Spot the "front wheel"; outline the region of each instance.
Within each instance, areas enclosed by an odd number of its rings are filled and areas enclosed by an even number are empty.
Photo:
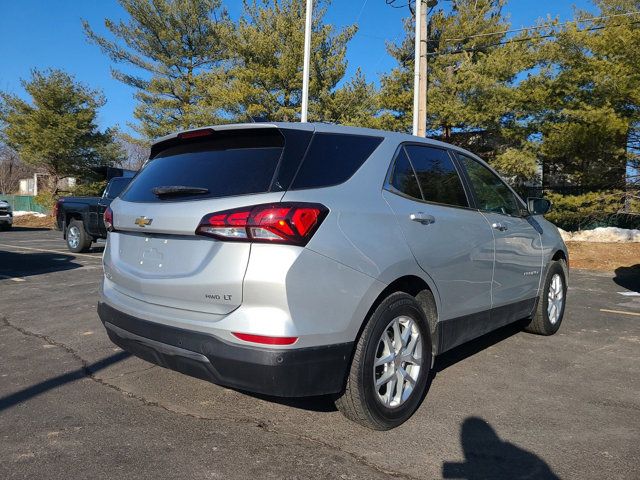
[[[370,317],[357,344],[344,392],[336,401],[336,406],[347,418],[364,426],[376,430],[388,430],[405,422],[417,409],[425,392],[432,358],[432,352],[429,326],[423,309],[413,296],[399,292],[388,296],[375,310]]]
[[[530,323],[525,328],[526,331],[541,335],[552,335],[557,332],[563,319],[565,309],[567,288],[565,268],[563,261],[552,261],[549,266],[545,280],[540,295],[535,313]]]
[[[67,229],[66,236],[67,245],[69,250],[74,253],[78,253],[86,251],[91,247],[92,239],[85,230],[84,225],[81,221],[73,219],[71,220]]]

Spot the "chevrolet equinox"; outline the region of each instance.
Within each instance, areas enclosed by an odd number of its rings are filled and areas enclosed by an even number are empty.
[[[525,203],[485,162],[467,151],[445,143],[404,134],[323,124],[274,123],[214,126],[165,136],[153,144],[149,161],[103,215],[109,235],[104,254],[104,285],[98,312],[111,340],[127,351],[156,364],[235,389],[274,396],[291,397],[333,394],[338,408],[351,420],[380,431],[399,425],[412,415],[424,397],[435,356],[511,322],[522,321],[527,331],[543,335],[555,334],[563,320],[568,278],[568,253],[556,227],[541,217],[550,207],[548,200],[531,198]]]

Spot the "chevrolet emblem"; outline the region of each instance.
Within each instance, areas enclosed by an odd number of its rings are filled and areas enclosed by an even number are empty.
[[[136,218],[136,219],[134,223],[140,227],[144,227],[152,224],[153,219],[143,216]]]

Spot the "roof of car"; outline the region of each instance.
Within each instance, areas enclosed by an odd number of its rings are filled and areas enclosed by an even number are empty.
[[[327,133],[335,133],[374,136],[392,139],[398,142],[413,142],[422,143],[456,149],[464,152],[464,150],[456,146],[432,139],[420,137],[404,133],[358,127],[347,126],[329,123],[275,122],[257,122],[255,123],[242,123],[215,125],[206,126],[177,132],[168,135],[157,139],[152,143],[156,144],[169,139],[174,138],[180,133],[204,129],[210,129],[217,131],[245,129],[266,128],[274,128],[293,129]]]
[[[484,160],[471,152],[455,145],[429,138],[415,136],[405,133],[327,123],[319,122],[310,122],[306,123],[298,122],[255,122],[251,123],[236,123],[205,126],[176,132],[157,139],[153,142],[152,146],[164,141],[177,137],[180,133],[206,129],[210,129],[217,131],[247,129],[260,129],[269,128],[292,129],[326,133],[335,133],[357,135],[363,135],[381,137],[396,142],[399,144],[405,142],[419,143],[458,151],[479,161],[485,166],[497,174],[493,168]]]

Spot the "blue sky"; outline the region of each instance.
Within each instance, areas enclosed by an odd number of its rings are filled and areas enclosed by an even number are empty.
[[[111,63],[96,46],[86,42],[80,20],[87,19],[96,31],[103,32],[104,18],[119,19],[125,15],[116,0],[83,1],[77,0],[0,0],[0,90],[25,95],[20,83],[20,78],[28,78],[31,69],[59,68],[71,73],[79,80],[94,88],[102,90],[108,101],[101,111],[99,120],[102,127],[117,125],[128,131],[127,123],[133,122],[134,90],[112,78],[110,72]],[[409,15],[408,8],[395,9],[386,5],[384,0],[334,0],[324,21],[340,26],[358,22],[359,31],[349,45],[348,56],[349,66],[348,77],[360,66],[369,80],[376,80],[379,74],[392,69],[395,62],[385,53],[385,39],[394,40],[402,37],[402,18]],[[558,17],[562,20],[572,20],[574,8],[593,9],[590,0],[509,0],[505,8],[514,29],[531,25],[539,18]],[[232,17],[237,17],[241,10],[241,0],[225,0],[225,4]],[[398,0],[399,5],[405,0]]]

